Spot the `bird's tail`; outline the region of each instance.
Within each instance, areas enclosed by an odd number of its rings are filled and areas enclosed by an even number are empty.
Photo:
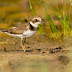
[[[0,29],[0,32],[10,35],[10,36],[19,37],[21,38],[22,36],[22,34],[14,34],[8,33],[8,29]]]
[[[4,33],[9,31],[6,29],[0,29],[0,32],[4,32]]]

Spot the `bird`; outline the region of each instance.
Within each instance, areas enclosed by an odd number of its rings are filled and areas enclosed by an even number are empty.
[[[25,45],[26,39],[34,35],[38,29],[39,24],[44,23],[40,17],[34,17],[29,21],[30,22],[26,24],[26,26],[21,24],[20,26],[15,27],[8,29],[0,29],[0,32],[5,33],[11,36],[15,37],[19,37],[21,40],[21,45],[24,51],[25,52],[26,52],[26,48]]]

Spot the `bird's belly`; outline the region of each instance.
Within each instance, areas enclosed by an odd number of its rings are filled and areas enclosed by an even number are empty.
[[[32,31],[28,30],[23,32],[23,37],[26,37],[24,38],[29,37],[30,37],[35,34],[36,31]]]

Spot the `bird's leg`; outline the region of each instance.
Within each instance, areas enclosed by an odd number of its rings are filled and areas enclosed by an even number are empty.
[[[24,51],[25,53],[26,51],[25,45],[26,37],[23,41],[23,38],[21,38],[21,45]]]
[[[24,38],[23,43],[24,52],[26,52],[25,41],[26,43],[26,38]]]

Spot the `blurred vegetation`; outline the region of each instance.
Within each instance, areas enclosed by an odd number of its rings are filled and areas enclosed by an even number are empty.
[[[55,2],[54,2],[51,0],[0,0],[0,26],[1,24],[0,28],[10,28],[14,26],[17,26],[15,25],[19,22],[23,23],[25,20],[26,18],[27,20],[31,17],[36,16],[40,16],[45,22],[45,24],[44,24],[40,26],[39,25],[39,30],[42,34],[44,33],[48,35],[50,37],[57,38],[66,37],[70,35],[71,35],[72,30],[71,29],[72,19],[71,14],[72,16],[72,6],[70,5],[71,1],[72,0],[67,1],[69,0],[55,0]]]

